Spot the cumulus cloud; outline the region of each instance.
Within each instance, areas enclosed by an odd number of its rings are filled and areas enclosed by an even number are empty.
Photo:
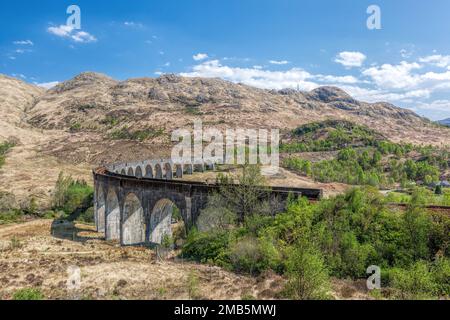
[[[411,73],[415,69],[419,69],[422,67],[417,63],[410,63],[403,61],[399,65],[384,64],[381,66],[377,66],[369,68],[363,71],[362,74],[369,77],[379,86],[383,88],[391,88],[396,89],[409,88],[417,86],[421,82],[420,77]]]
[[[418,60],[423,63],[427,63],[438,67],[444,68],[450,66],[450,55],[442,56],[444,55],[432,55],[424,57],[423,57]]]
[[[65,25],[61,25],[56,27],[54,26],[47,29],[48,32],[59,37],[71,39],[72,40],[79,43],[85,43],[94,42],[98,40],[92,35],[85,31],[78,31],[71,26]]]
[[[194,54],[193,59],[196,61],[200,61],[204,60],[208,58],[208,54],[204,53],[199,53],[195,55]]]
[[[309,91],[324,85],[337,86],[359,100],[369,102],[389,102],[421,113],[433,118],[442,118],[450,116],[450,105],[447,100],[438,100],[436,95],[446,94],[450,89],[450,69],[445,69],[442,73],[432,69],[434,65],[446,66],[445,56],[434,57],[430,56],[413,61],[402,61],[397,64],[374,64],[369,67],[359,69],[358,74],[354,75],[318,74],[311,73],[304,69],[295,67],[284,70],[270,70],[267,66],[257,65],[246,67],[231,65],[231,61],[223,59],[199,61],[189,72],[181,73],[182,76],[191,77],[206,77],[221,78],[232,82],[244,84],[264,89],[298,88],[302,90]],[[347,65],[356,65],[355,59],[351,64],[347,58]]]
[[[340,52],[335,59],[335,62],[340,64],[347,68],[357,67],[361,67],[363,63],[366,59],[366,57],[363,53],[359,52],[355,52],[343,51],[345,52]]]
[[[277,61],[279,60],[270,60],[269,62],[270,64],[279,65],[284,65],[289,64],[289,61],[283,60]]]
[[[191,77],[203,77],[220,78],[237,83],[241,83],[260,88],[269,89],[298,88],[296,86],[303,90],[311,90],[316,88],[320,85],[312,81],[314,76],[300,68],[294,68],[284,71],[276,71],[264,70],[256,68],[250,68],[232,67],[223,65],[217,60],[210,60],[195,66],[191,72],[181,74],[182,76]]]

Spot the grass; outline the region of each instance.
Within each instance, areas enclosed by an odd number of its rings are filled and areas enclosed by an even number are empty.
[[[24,288],[16,291],[13,296],[13,300],[43,300],[44,296],[40,289],[34,288]]]
[[[16,145],[14,142],[4,142],[0,144],[0,168],[4,165],[7,153]]]
[[[116,140],[136,140],[142,142],[149,139],[155,138],[161,136],[165,134],[165,130],[162,128],[155,129],[153,128],[133,131],[126,127],[112,131],[109,135],[111,139]]]

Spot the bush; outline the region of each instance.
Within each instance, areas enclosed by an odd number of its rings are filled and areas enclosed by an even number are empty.
[[[223,266],[229,266],[229,259],[227,251],[230,236],[228,232],[218,231],[207,233],[197,231],[194,227],[190,232],[182,249],[182,256],[185,258],[192,259],[204,263],[214,263]]]
[[[441,296],[445,296],[450,297],[450,259],[443,257],[438,257],[434,263],[431,270],[437,290],[437,294]]]
[[[234,225],[236,221],[237,217],[235,213],[227,208],[222,197],[217,194],[215,194],[208,197],[208,203],[205,209],[202,210],[197,220],[197,226],[198,230],[202,232],[206,232],[214,230],[221,230],[228,229]]]
[[[309,300],[324,299],[328,298],[329,285],[329,279],[327,270],[322,256],[318,251],[299,246],[289,251],[287,262],[287,271],[288,281],[285,287],[284,292],[286,296],[292,299],[305,300]]]
[[[93,224],[95,222],[94,219],[94,207],[89,207],[88,209],[82,212],[81,213],[78,217],[77,220],[81,222],[89,224]]]
[[[43,300],[44,296],[40,290],[36,288],[24,288],[16,291],[13,296],[13,300]]]
[[[390,286],[394,289],[394,298],[406,300],[427,299],[435,298],[438,289],[436,285],[428,263],[424,261],[418,261],[408,268],[393,268],[388,272],[389,282]]]
[[[251,237],[245,237],[247,238],[240,239],[231,247],[230,252],[230,258],[232,265],[233,269],[238,272],[245,272],[251,274],[257,274],[268,268],[268,262],[265,257],[257,238]]]
[[[65,177],[63,173],[61,172],[56,183],[53,195],[53,208],[56,210],[61,210],[69,215],[80,209],[86,210],[93,205],[93,188],[87,185],[86,181],[73,180],[71,176]],[[88,215],[86,213],[86,218],[89,219]]]
[[[6,142],[0,143],[0,167],[2,167],[4,165],[7,153],[17,144],[13,141],[8,141]]]

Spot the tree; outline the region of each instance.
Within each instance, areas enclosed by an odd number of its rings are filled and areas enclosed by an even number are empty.
[[[245,217],[253,213],[262,199],[267,199],[269,195],[269,189],[266,185],[266,180],[261,174],[259,166],[255,165],[244,165],[242,168],[242,174],[237,177],[238,184],[234,184],[234,180],[231,176],[221,175],[218,176],[219,191],[225,202],[230,210],[237,213],[238,217],[238,221],[242,223],[244,221]]]
[[[322,256],[318,251],[308,248],[303,245],[299,245],[289,252],[286,264],[287,270],[288,281],[285,287],[285,292],[289,298],[303,300],[307,300],[326,299],[328,295],[329,285],[329,276]]]

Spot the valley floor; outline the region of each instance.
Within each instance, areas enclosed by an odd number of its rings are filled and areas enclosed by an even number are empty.
[[[95,232],[92,226],[77,224],[74,229],[61,233],[52,228],[52,220],[36,220],[24,223],[0,226],[0,299],[10,299],[19,288],[39,288],[47,299],[187,299],[191,298],[202,299],[240,299],[244,298],[275,299],[282,288],[284,282],[281,277],[272,273],[257,277],[238,275],[219,268],[171,259],[158,262],[154,251],[148,248],[128,247],[121,247],[116,243],[102,241],[102,235]],[[365,299],[370,298],[365,291],[365,281],[355,282],[333,279],[333,296],[337,299]],[[79,267],[81,272],[81,283],[79,289],[68,289],[68,267]],[[198,284],[192,284],[191,278],[194,273]]]

